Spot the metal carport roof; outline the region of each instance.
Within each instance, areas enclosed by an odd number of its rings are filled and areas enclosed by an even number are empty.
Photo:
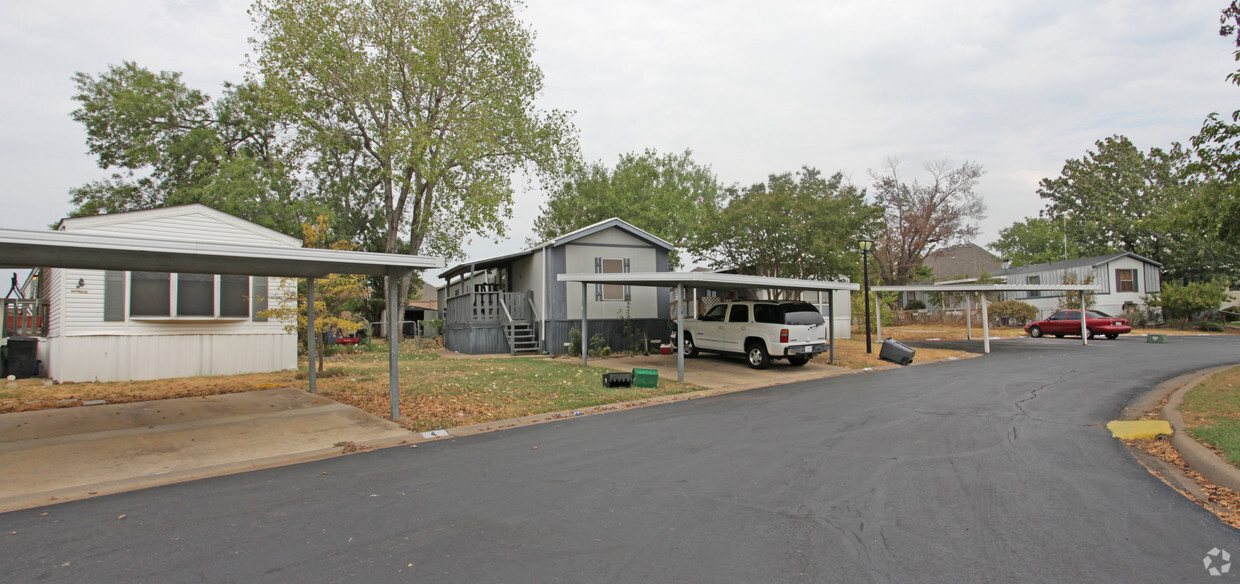
[[[621,284],[629,286],[672,287],[677,289],[678,306],[677,315],[677,345],[678,381],[684,381],[684,373],[683,334],[684,290],[686,286],[744,289],[778,289],[808,291],[834,291],[839,290],[856,291],[860,289],[858,284],[843,282],[835,282],[728,274],[713,272],[645,272],[641,273],[599,273],[559,274],[557,280],[563,282],[580,282],[582,286],[582,338],[587,339],[587,284]],[[828,317],[828,339],[834,359],[834,319]],[[829,312],[833,312],[834,297],[829,295]],[[582,365],[587,363],[587,351],[582,350]]]
[[[88,269],[221,274],[308,278],[308,328],[313,326],[313,279],[337,273],[389,276],[388,299],[397,295],[392,289],[399,278],[412,273],[416,269],[442,268],[444,259],[436,257],[290,247],[233,245],[181,240],[139,238],[65,232],[12,229],[0,229],[0,266],[16,268],[54,267]],[[399,417],[398,369],[398,310],[389,310],[388,332],[390,348],[389,370],[391,415],[393,421]],[[312,393],[315,389],[314,351],[312,343],[310,350],[309,384]]]
[[[1068,284],[1058,285],[1008,284],[953,284],[951,285],[897,285],[871,286],[870,290],[875,293],[880,292],[917,292],[940,293],[965,293],[967,301],[975,293],[996,292],[1043,291],[1047,292],[1068,291],[1079,291],[1100,292],[1101,288],[1097,285],[1072,285]],[[988,302],[983,293],[981,299],[984,353],[990,353],[988,317],[987,310]],[[1082,317],[1081,324],[1083,344],[1088,344],[1088,337],[1086,333],[1086,320]],[[878,335],[881,339],[881,316],[877,325]],[[878,315],[879,305],[876,301],[875,306],[876,317]],[[1085,310],[1083,294],[1081,311]],[[970,311],[966,310],[967,317]]]

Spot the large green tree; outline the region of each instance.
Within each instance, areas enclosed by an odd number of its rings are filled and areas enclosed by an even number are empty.
[[[649,148],[642,153],[622,154],[613,171],[600,162],[578,167],[569,178],[551,193],[534,225],[537,235],[546,239],[613,217],[618,217],[679,247],[688,243],[697,229],[704,214],[714,211],[720,204],[722,189],[709,166],[696,163],[688,149],[679,154],[661,154]],[[672,264],[679,264],[679,255],[672,257]]]
[[[817,169],[805,166],[799,172],[770,175],[767,181],[743,189],[731,188],[726,206],[702,216],[702,224],[689,250],[716,269],[737,269],[745,274],[772,277],[830,280],[845,276],[859,280],[861,273],[855,242],[860,235],[870,233],[880,225],[883,212],[880,207],[866,203],[864,190],[846,183],[839,172],[827,178]]]
[[[882,279],[893,284],[906,284],[914,278],[927,255],[938,249],[958,243],[971,241],[978,233],[978,222],[984,218],[985,204],[975,189],[984,171],[981,165],[966,161],[956,168],[944,160],[924,165],[929,177],[923,182],[916,179],[907,183],[900,171],[899,159],[889,158],[882,169],[869,171],[874,181],[875,202],[885,209],[885,222],[878,233],[876,254]]]
[[[512,174],[528,169],[553,177],[576,155],[575,131],[563,112],[539,110],[534,103],[544,79],[533,59],[533,33],[516,17],[512,0],[259,0],[252,9],[258,32],[254,40],[258,72],[275,91],[278,100],[300,127],[306,148],[334,154],[356,154],[345,180],[354,181],[377,199],[383,218],[383,251],[432,254],[459,257],[469,234],[502,235],[513,198]],[[408,278],[402,282],[401,297],[407,296]]]
[[[205,92],[187,87],[178,72],[153,72],[132,62],[124,62],[97,76],[79,72],[74,77],[78,107],[70,115],[86,128],[88,149],[103,169],[115,171],[111,176],[71,190],[75,216],[127,211],[199,202],[295,236],[310,211],[296,178],[296,154],[289,146],[287,129],[269,106],[265,90],[259,83],[226,84],[221,98],[213,101]]]
[[[1211,211],[1205,221],[1209,224],[1204,227],[1217,234],[1222,240],[1232,242],[1240,241],[1240,110],[1235,110],[1227,119],[1216,112],[1209,115],[1198,135],[1191,139],[1200,163],[1198,169],[1202,171],[1209,184],[1202,192],[1202,203]],[[1220,35],[1232,39],[1237,49],[1232,52],[1236,61],[1240,61],[1240,2],[1233,0],[1220,14]],[[1227,75],[1227,81],[1240,86],[1240,69]]]
[[[1079,257],[1075,247],[1067,242],[1062,224],[1043,217],[1029,217],[1000,230],[998,240],[988,246],[996,253],[1014,265],[1024,265],[1057,261]]]
[[[1143,153],[1125,136],[1113,136],[1096,142],[1096,151],[1088,151],[1084,157],[1067,161],[1059,177],[1042,179],[1038,194],[1048,202],[1044,214],[1054,222],[1065,225],[1069,241],[1083,257],[1119,252],[1131,252],[1162,263],[1166,278],[1192,280],[1236,273],[1236,243],[1219,237],[1217,229],[1209,229],[1214,214],[1203,202],[1203,195],[1213,188],[1196,169],[1191,152],[1176,144],[1168,149],[1153,148]]]

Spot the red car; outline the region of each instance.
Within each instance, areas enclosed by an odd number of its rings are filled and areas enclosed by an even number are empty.
[[[1056,313],[1047,319],[1028,323],[1024,328],[1030,337],[1037,338],[1041,337],[1045,334],[1050,334],[1062,339],[1065,335],[1080,336],[1081,332],[1080,310],[1064,310]],[[1109,339],[1116,339],[1119,335],[1131,332],[1131,327],[1126,319],[1110,316],[1097,310],[1087,310],[1086,326],[1088,339],[1100,334]]]

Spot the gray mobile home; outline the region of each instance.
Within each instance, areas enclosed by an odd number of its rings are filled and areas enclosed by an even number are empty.
[[[567,353],[571,330],[580,327],[583,300],[580,284],[557,282],[557,275],[576,273],[669,272],[669,253],[673,245],[620,219],[614,217],[555,238],[518,253],[461,263],[439,275],[447,282],[439,291],[441,308],[445,317],[445,347],[466,354],[514,353],[528,351],[557,355]],[[667,340],[670,289],[616,285],[589,285],[585,292],[590,318],[588,329],[591,336],[602,335],[613,351],[630,348],[646,339]]]

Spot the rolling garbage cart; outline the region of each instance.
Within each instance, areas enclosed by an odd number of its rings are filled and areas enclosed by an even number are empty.
[[[902,365],[908,365],[912,363],[915,354],[915,350],[892,338],[887,338],[882,343],[879,358]]]

